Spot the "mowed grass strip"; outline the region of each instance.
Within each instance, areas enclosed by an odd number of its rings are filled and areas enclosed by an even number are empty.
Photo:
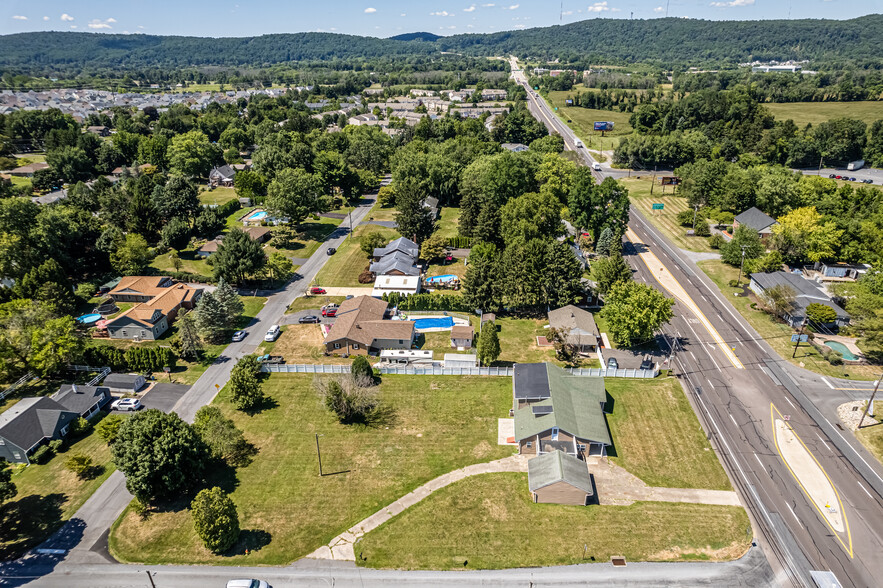
[[[629,122],[632,113],[597,109],[590,109],[577,106],[566,106],[564,101],[568,98],[575,98],[576,94],[586,90],[578,86],[571,91],[554,91],[548,92],[546,99],[553,108],[558,107],[556,113],[576,134],[584,143],[587,148],[595,150],[614,150],[619,143],[620,137],[631,134],[633,130]],[[609,121],[614,123],[614,130],[610,132],[605,132],[603,137],[601,131],[594,131],[594,125],[596,121]]]
[[[659,378],[652,380],[634,380],[605,378],[607,393],[613,398],[612,413],[606,416],[617,456],[609,458],[650,485],[664,487],[733,490],[727,477],[678,381],[673,378]]]
[[[782,103],[765,103],[764,105],[773,115],[778,120],[793,120],[797,127],[802,128],[808,124],[818,125],[820,123],[833,119],[847,117],[861,120],[869,125],[878,120],[883,119],[883,101],[854,101],[852,102],[804,102]]]
[[[623,555],[630,561],[731,560],[742,556],[751,544],[751,526],[744,509],[737,507],[674,503],[641,502],[628,506],[570,506],[533,503],[529,495],[527,473],[499,473],[470,477],[439,490],[364,537],[356,546],[356,561],[365,567],[405,569],[498,569],[520,567],[562,565],[608,561],[612,555]]]
[[[500,377],[460,377],[384,376],[380,391],[382,401],[396,413],[393,423],[375,428],[342,425],[325,409],[313,387],[313,375],[272,374],[263,386],[276,405],[253,416],[234,410],[230,403],[229,390],[224,388],[215,402],[259,450],[252,464],[237,470],[231,488],[244,536],[228,555],[210,555],[195,535],[186,499],[173,509],[163,509],[143,521],[129,508],[112,528],[109,549],[120,561],[158,563],[204,563],[227,565],[283,565],[314,551],[338,534],[422,484],[442,474],[470,464],[489,461],[512,455],[512,447],[497,446],[497,418],[506,415],[511,403],[511,379]],[[318,477],[315,433],[319,432],[324,472],[337,474]],[[244,546],[250,545],[251,555],[244,556]]]
[[[62,453],[57,454],[46,465],[32,464],[13,474],[12,480],[18,491],[17,495],[0,508],[0,560],[9,559],[40,543],[72,516],[114,470],[109,447],[94,433],[72,444]],[[65,468],[66,459],[76,453],[90,456],[101,473],[92,479],[83,480]]]
[[[733,296],[738,290],[729,286],[730,280],[736,280],[739,274],[739,268],[730,266],[718,260],[709,260],[696,263],[712,280],[730,302],[767,343],[782,357],[794,364],[822,375],[842,378],[874,381],[880,376],[880,365],[854,364],[831,365],[811,344],[801,344],[796,351],[796,357],[792,358],[794,348],[789,337],[797,332],[783,322],[774,320],[772,316],[761,309],[758,298],[752,292],[749,297]],[[742,284],[746,286],[750,279],[743,274]],[[758,309],[750,308],[753,303]]]
[[[373,284],[363,284],[358,281],[359,275],[369,267],[370,261],[367,256],[361,249],[360,237],[370,233],[377,232],[390,241],[400,236],[395,230],[375,225],[362,225],[355,228],[352,235],[347,237],[334,254],[330,257],[317,275],[316,281],[320,286],[361,287],[371,286]]]
[[[659,175],[657,175],[656,184],[653,189],[654,194],[650,194],[650,188],[653,178],[652,174],[646,175],[642,173],[641,178],[628,178],[621,180],[628,190],[631,203],[658,229],[676,245],[680,248],[700,252],[709,252],[713,251],[708,245],[708,238],[698,237],[687,237],[686,232],[689,228],[680,225],[677,221],[677,214],[689,208],[686,198],[673,194],[670,186],[666,187],[666,194],[662,194],[662,188],[659,184]],[[652,210],[652,204],[661,202],[664,206],[663,210]],[[701,220],[697,215],[697,223]]]
[[[866,426],[856,432],[856,435],[874,456],[883,464],[883,424],[879,424],[868,426],[865,420]],[[883,401],[875,401],[869,415],[874,417],[878,421],[883,421]]]

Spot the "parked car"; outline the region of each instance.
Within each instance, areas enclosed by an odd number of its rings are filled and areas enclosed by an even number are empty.
[[[647,356],[642,362],[639,369],[644,370],[649,370],[653,369],[653,365],[654,363],[651,357]]]
[[[835,179],[842,179],[842,176],[841,175],[837,175],[836,174]]]
[[[608,369],[618,369],[618,361],[614,358],[612,357],[608,359],[607,366]]]
[[[336,248],[332,247],[328,247],[326,251],[327,255],[332,255],[336,253]]]
[[[267,582],[254,579],[236,579],[227,581],[226,588],[272,588]]]
[[[862,182],[868,184],[872,184],[873,182],[873,180],[869,178],[865,178],[867,179],[863,179]]]
[[[850,177],[849,180],[853,182],[855,182],[858,180],[854,177]]]
[[[139,399],[135,398],[122,398],[114,401],[111,405],[112,409],[122,411],[136,411],[142,407],[141,403]]]
[[[273,364],[284,364],[285,361],[283,356],[276,356],[267,354],[262,356],[258,357],[258,361],[262,363]]]
[[[234,332],[232,336],[232,341],[235,342],[239,342],[243,340],[244,340],[247,335],[247,332],[242,330],[241,330]]]
[[[334,317],[339,307],[336,305],[333,304],[322,307],[322,316],[327,317]]]
[[[835,179],[837,176],[834,174],[829,174],[828,178],[829,177],[831,179]]]
[[[303,324],[320,323],[320,317],[313,315],[307,315],[309,316],[304,316],[298,319],[299,324]]]
[[[264,337],[264,341],[271,342],[275,341],[279,337],[281,330],[279,325],[272,325]]]
[[[310,288],[309,293],[313,295],[317,295],[326,294],[326,290],[325,289],[320,287],[315,286]]]

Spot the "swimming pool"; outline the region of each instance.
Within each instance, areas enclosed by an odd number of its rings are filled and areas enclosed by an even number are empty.
[[[445,282],[452,281],[458,278],[456,275],[439,275],[441,276],[436,276],[429,278],[426,280],[428,283]]]
[[[845,345],[839,342],[835,341],[825,341],[824,344],[835,351],[839,352],[843,357],[844,361],[857,361],[859,358],[852,353]]]
[[[245,219],[251,221],[264,219],[269,214],[265,211],[258,211],[253,213]]]
[[[454,321],[453,317],[442,317],[440,318],[430,318],[414,319],[415,327],[416,330],[420,330],[433,328],[450,329],[454,326]]]
[[[88,314],[79,316],[75,320],[83,324],[90,324],[94,323],[102,318],[102,315],[97,313]]]

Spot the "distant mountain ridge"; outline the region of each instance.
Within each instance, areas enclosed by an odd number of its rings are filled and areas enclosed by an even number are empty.
[[[277,34],[239,38],[218,38],[66,32],[35,32],[0,36],[0,71],[61,70],[113,68],[216,66],[261,66],[298,61],[431,55],[443,51],[477,55],[506,55],[513,53],[522,57],[578,59],[601,63],[655,62],[671,65],[743,62],[753,60],[823,59],[831,61],[883,64],[883,15],[876,14],[845,21],[827,20],[714,21],[670,18],[646,20],[594,19],[563,25],[487,34],[466,34],[444,37],[424,32],[409,33],[386,39],[328,33]]]

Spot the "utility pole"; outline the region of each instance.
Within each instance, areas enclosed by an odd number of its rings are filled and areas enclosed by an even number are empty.
[[[741,281],[741,277],[743,269],[745,253],[745,248],[746,250],[747,245],[742,245],[741,248],[741,254],[740,267],[739,274],[737,280],[737,287],[739,287]]]
[[[883,374],[881,374],[881,377],[876,381],[874,389],[871,395],[867,405],[864,411],[859,423],[858,428],[860,430],[862,426],[864,420],[871,408],[876,394],[879,388],[880,383],[883,378]]]
[[[319,439],[320,435],[318,433],[315,435],[316,439],[317,454],[318,458],[319,472],[320,477],[322,477],[323,476],[321,460],[321,455],[319,443]]]
[[[819,167],[817,175],[821,176],[820,175],[820,172],[822,167],[823,157],[822,155],[820,158],[820,160]]]
[[[693,223],[692,227],[695,232],[696,221],[696,218],[698,213],[699,205],[697,204],[695,205],[694,206],[694,212]],[[744,253],[744,248],[743,250],[743,255]],[[663,189],[664,191],[664,186]]]
[[[797,340],[796,340],[794,349],[792,355],[792,359],[796,357],[796,353],[797,349],[799,346],[800,340],[804,332],[805,320],[801,323],[800,331],[797,336]]]

